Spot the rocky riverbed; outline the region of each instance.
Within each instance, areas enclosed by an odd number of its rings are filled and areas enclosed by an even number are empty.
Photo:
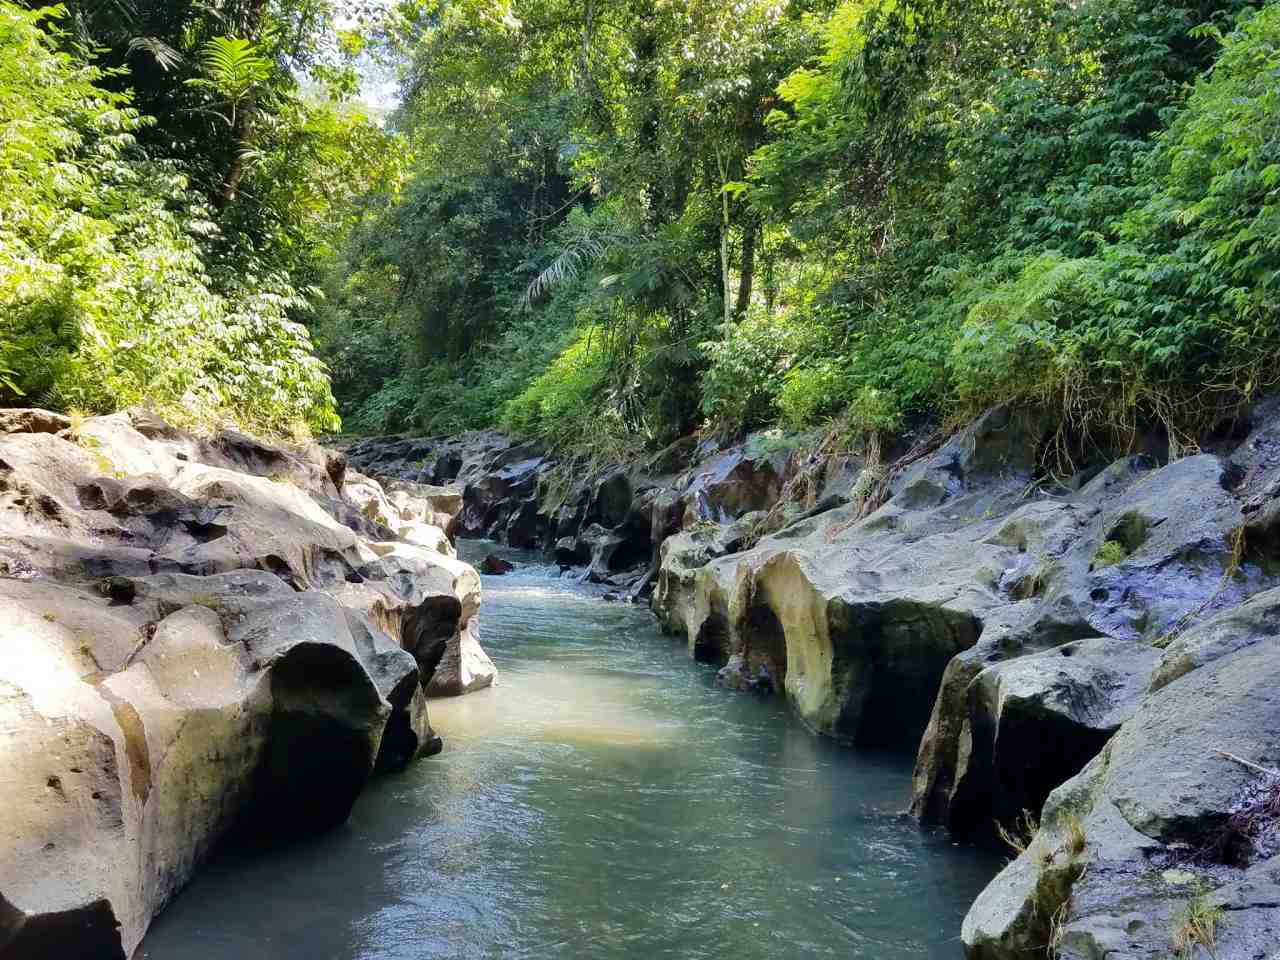
[[[1001,960],[1051,954],[1071,960],[1187,956],[1268,960],[1280,951],[1280,864],[1274,841],[1280,798],[1280,622],[1280,403],[1269,399],[1187,451],[1155,432],[1122,453],[1071,449],[1050,418],[995,410],[954,434],[926,431],[902,438],[874,460],[820,451],[801,455],[756,437],[736,446],[687,439],[640,462],[591,471],[490,433],[445,439],[376,438],[343,447],[360,470],[409,483],[452,484],[460,495],[459,531],[546,551],[562,566],[615,589],[618,598],[649,601],[662,624],[686,638],[691,655],[720,665],[725,686],[777,688],[811,730],[844,742],[914,753],[913,815],[964,835],[989,831],[996,820],[1026,834],[1023,851],[978,898],[962,929],[969,956]]]
[[[39,410],[0,410],[0,913],[0,959],[129,958],[151,921],[219,843],[276,844],[341,823],[367,781],[441,748],[428,720],[426,695],[461,694],[493,682],[495,672],[475,634],[481,582],[473,568],[458,560],[448,535],[462,502],[450,491],[385,489],[347,469],[346,458],[315,446],[274,447],[230,431],[205,439],[188,436],[145,413],[74,420]]]
[[[1268,400],[1176,457],[1157,433],[1122,454],[1070,449],[1051,419],[996,409],[954,434],[922,429],[887,445],[878,457],[790,449],[765,436],[734,444],[687,439],[636,462],[601,468],[562,462],[492,433],[440,439],[376,438],[324,448],[271,446],[233,432],[197,439],[142,412],[76,420],[37,410],[0,410],[0,748],[0,958],[128,957],[154,917],[221,843],[273,844],[343,822],[368,779],[440,748],[427,716],[427,695],[457,695],[491,684],[496,671],[478,643],[479,575],[455,556],[453,536],[480,536],[541,551],[569,575],[602,584],[615,599],[642,602],[732,689],[775,690],[815,735],[915,757],[911,813],[966,837],[1000,824],[1021,837],[1021,851],[976,900],[960,932],[971,958],[1273,958],[1280,945],[1280,401]]]

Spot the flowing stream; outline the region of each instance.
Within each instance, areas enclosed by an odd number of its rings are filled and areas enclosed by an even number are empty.
[[[808,733],[777,699],[732,694],[714,687],[714,669],[691,662],[679,641],[660,634],[647,610],[603,601],[590,588],[559,579],[527,555],[475,542],[463,544],[463,557],[476,560],[492,549],[522,562],[510,576],[485,578],[481,640],[500,669],[500,685],[459,699],[431,702],[431,718],[447,744],[443,754],[369,785],[345,827],[304,844],[252,858],[227,854],[206,867],[152,927],[137,960],[408,960],[476,958],[832,958],[960,958],[958,931],[965,910],[999,864],[991,854],[920,829],[900,814],[908,798],[911,758],[850,751]]]

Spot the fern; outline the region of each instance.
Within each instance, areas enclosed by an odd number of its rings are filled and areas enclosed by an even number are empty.
[[[220,36],[209,39],[200,49],[199,62],[206,76],[189,79],[186,83],[194,88],[207,90],[222,98],[231,111],[224,119],[234,128],[237,121],[237,112],[243,103],[260,90],[271,78],[272,62],[260,53],[259,47],[251,41],[241,38]]]
[[[127,51],[131,54],[142,52],[148,54],[161,69],[166,73],[180,66],[183,62],[183,58],[180,52],[173,47],[156,37],[140,36],[130,39]]]

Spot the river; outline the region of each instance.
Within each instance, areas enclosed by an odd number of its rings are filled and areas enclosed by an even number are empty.
[[[908,799],[911,757],[851,751],[808,733],[778,700],[729,693],[714,686],[714,669],[690,661],[681,642],[660,633],[647,610],[603,601],[593,589],[562,580],[526,555],[474,542],[463,544],[463,556],[475,560],[492,548],[521,562],[512,575],[485,578],[481,640],[501,671],[499,686],[460,699],[431,702],[431,720],[446,742],[444,753],[369,786],[344,827],[301,845],[254,857],[226,854],[207,866],[153,926],[136,960],[410,960],[480,958],[691,958],[695,960],[820,957],[896,960],[961,957],[958,933],[965,910],[999,864],[990,854],[919,828],[900,814]]]

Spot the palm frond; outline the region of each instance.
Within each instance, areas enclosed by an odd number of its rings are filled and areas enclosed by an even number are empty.
[[[270,78],[272,64],[269,59],[261,55],[256,44],[243,38],[219,36],[210,39],[200,48],[200,61],[203,69],[221,93],[233,102],[238,102]]]
[[[610,228],[597,228],[588,222],[579,230],[568,236],[565,245],[549,264],[529,283],[519,301],[520,310],[529,310],[540,299],[555,288],[574,281],[588,268],[614,250],[630,242],[629,235]]]
[[[131,39],[128,45],[128,54],[141,53],[147,53],[164,72],[168,72],[182,64],[183,58],[180,52],[170,45],[155,37],[138,36]]]

